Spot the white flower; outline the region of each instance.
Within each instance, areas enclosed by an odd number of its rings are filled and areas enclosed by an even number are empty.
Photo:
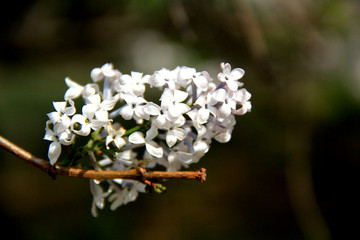
[[[125,129],[121,127],[117,130],[114,127],[111,123],[108,123],[106,126],[106,130],[108,134],[106,137],[106,148],[109,149],[109,144],[112,142],[114,142],[118,149],[122,148],[126,143],[126,141],[121,137],[125,134],[126,130]]]
[[[202,91],[207,91],[207,90],[209,86],[209,82],[213,80],[212,79],[209,74],[205,71],[201,72],[196,72],[195,68],[181,67],[180,71],[179,72],[179,76],[178,80],[182,86],[183,87],[184,87],[192,81],[193,81],[197,88],[198,88]]]
[[[77,114],[72,117],[71,122],[71,130],[77,134],[82,136],[86,136],[90,134],[91,130],[92,129],[96,130],[100,128],[103,125],[107,124],[109,121],[106,116],[106,112],[102,111],[98,113],[92,104],[88,104],[83,106],[82,111],[83,114]],[[96,112],[97,114],[97,119],[98,117],[102,118],[102,120],[98,120],[94,119]]]
[[[183,167],[188,167],[188,164],[191,163],[193,156],[192,158],[192,154],[184,152],[176,151],[171,151],[168,156],[168,162],[167,171],[177,171]]]
[[[208,152],[209,148],[209,144],[204,141],[200,140],[198,140],[194,142],[193,147],[194,151],[193,156],[192,163],[194,163],[198,162],[200,158],[204,156],[204,154]]]
[[[178,88],[179,84],[177,81],[180,68],[181,67],[178,67],[173,70],[169,70],[165,68],[160,69],[162,70],[156,71],[155,71],[153,75],[149,78],[149,82],[151,86],[160,88],[165,86],[166,85],[172,90],[174,90]]]
[[[87,104],[82,107],[82,114],[77,114],[72,117],[71,122],[71,130],[77,134],[82,136],[86,136],[90,134],[91,129],[97,130],[104,126],[112,120],[108,118],[108,110],[111,110],[119,99],[119,95],[117,95],[101,102],[101,98],[99,94],[94,94],[86,98]]]
[[[166,142],[170,148],[171,147],[174,146],[178,140],[181,141],[186,137],[186,133],[184,129],[175,127],[172,129],[167,131],[166,136]]]
[[[144,98],[136,96],[132,94],[123,94],[122,97],[125,100],[127,104],[120,108],[116,113],[118,112],[125,120],[130,120],[133,118],[138,121],[142,122],[143,113],[142,105],[146,104],[147,101]],[[115,114],[110,115],[114,117]]]
[[[123,188],[121,188],[113,182],[109,182],[111,183],[110,187],[113,192],[108,198],[108,200],[112,203],[110,207],[111,210],[114,210],[120,206],[136,200],[137,197],[139,192],[145,192],[145,184],[141,183],[137,181],[129,180],[122,180],[120,183]],[[113,181],[118,183],[120,181]]]
[[[233,129],[236,122],[234,115],[230,115],[229,117],[221,119],[217,119],[215,122],[211,122],[207,123],[206,127],[208,131],[206,132],[208,138],[214,138],[219,142],[223,143],[228,142],[231,138],[231,134]]]
[[[58,123],[63,126],[58,130],[62,131],[69,127],[70,125],[70,120],[69,116],[71,116],[75,114],[76,110],[74,104],[74,103],[70,98],[68,101],[58,102],[53,102],[53,105],[56,111],[52,112],[51,112],[47,114],[51,122],[55,124]],[[69,105],[71,106],[67,107],[67,103],[71,104]]]
[[[64,98],[65,100],[69,99],[73,99],[79,97],[84,89],[84,87],[73,81],[70,78],[66,77],[65,80],[66,83],[69,88],[65,93]]]
[[[99,90],[99,88],[97,84],[87,84],[84,86],[81,85],[73,81],[69,78],[68,77],[64,79],[66,83],[69,88],[65,93],[64,98],[65,100],[78,98],[81,94],[83,97],[87,97],[91,95],[96,94]]]
[[[49,160],[52,165],[55,164],[59,157],[61,153],[61,144],[64,145],[70,145],[74,140],[74,135],[68,130],[70,129],[66,129],[61,132],[59,132],[56,128],[56,127],[61,125],[57,124],[55,124],[54,127],[55,131],[50,129],[50,125],[52,124],[51,120],[46,121],[45,135],[43,139],[48,140],[53,142],[49,145],[48,156]]]
[[[99,184],[100,183],[92,179],[90,181],[90,189],[93,196],[93,202],[91,211],[93,216],[96,217],[97,217],[97,209],[95,208],[103,209],[104,207],[104,199],[111,193],[111,189],[108,190],[110,191],[104,192],[102,188]]]
[[[172,123],[166,118],[165,114],[161,114],[160,112],[160,114],[153,118],[153,120],[152,120],[154,125],[159,129],[168,130],[172,125]]]
[[[156,142],[152,140],[156,135],[152,133],[154,132],[152,131],[158,131],[154,128],[150,130],[149,130],[146,135],[147,135],[145,139],[142,133],[138,131],[131,134],[128,139],[129,142],[135,144],[145,144],[146,150],[149,153],[153,156],[159,158],[161,158],[163,155],[163,150],[162,148],[158,146]]]
[[[244,73],[245,73],[243,69],[239,68],[234,68],[236,69],[231,70],[231,66],[229,63],[223,64],[225,63],[221,63],[221,67],[223,71],[223,72],[218,74],[218,79],[222,82],[226,83],[229,88],[232,91],[236,91],[240,85],[241,87],[242,85],[242,83],[238,82],[239,79],[243,77]]]
[[[183,122],[184,118],[182,115],[183,114],[191,110],[191,109],[187,104],[183,103],[182,102],[188,97],[188,93],[178,90],[174,90],[174,92],[168,88],[166,88],[163,93],[160,99],[161,101],[161,110],[165,112],[165,116],[167,117],[169,121],[174,122],[180,121]]]
[[[110,63],[106,63],[108,64],[104,64],[101,68],[95,68],[92,70],[90,75],[93,81],[96,82],[100,81],[104,78],[113,78],[113,79],[118,77],[122,74],[118,71],[119,70],[113,69],[113,65]]]
[[[132,94],[136,96],[141,96],[144,94],[145,90],[145,83],[148,83],[150,76],[148,75],[143,76],[143,73],[135,72],[131,72],[131,75],[125,74],[121,75],[120,80],[121,88],[124,93]]]
[[[195,108],[187,113],[187,115],[191,118],[193,125],[197,131],[198,132],[197,137],[198,139],[202,137],[206,132],[206,128],[203,124],[207,123],[208,119],[210,115],[210,111],[208,109],[204,108],[197,109]]]
[[[48,156],[51,165],[54,165],[58,159],[61,153],[61,145],[58,141],[54,141],[49,145]]]
[[[52,141],[49,147],[48,153],[48,157],[52,165],[55,164],[61,153],[61,145],[70,145],[74,140],[74,135],[70,132],[69,128],[71,124],[71,120],[69,116],[72,116],[76,111],[74,106],[74,102],[70,99],[63,102],[53,102],[54,107],[56,111],[52,112],[48,114],[49,119],[46,123],[46,127],[45,131],[46,131],[44,138],[46,140]],[[52,125],[54,129],[50,129],[50,125]],[[69,102],[70,106],[66,106]]]
[[[245,89],[240,89],[234,93],[233,100],[235,100],[237,104],[241,104],[241,108],[237,109],[238,110],[233,109],[232,113],[238,115],[242,115],[246,113],[251,111],[252,106],[250,101],[248,100],[251,98],[251,94]]]

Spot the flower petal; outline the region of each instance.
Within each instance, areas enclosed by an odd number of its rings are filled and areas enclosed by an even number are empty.
[[[176,144],[177,140],[176,136],[170,131],[172,130],[168,131],[167,135],[166,136],[166,143],[167,143],[169,147],[173,147]]]
[[[95,112],[96,112],[98,107],[96,105],[92,104],[87,104],[82,107],[82,112],[84,116],[85,117],[90,120],[94,117]]]
[[[229,105],[224,103],[219,109],[218,108],[217,114],[220,118],[224,118],[229,116],[231,113],[231,109]]]
[[[120,97],[120,95],[118,94],[114,96],[109,99],[105,100],[100,104],[100,108],[108,111],[112,109],[113,109],[113,108],[119,99]]]
[[[123,107],[120,111],[120,115],[126,120],[128,120],[132,119],[134,113],[134,109],[127,105],[128,106]]]
[[[166,141],[169,147],[171,147],[176,144],[177,140],[183,141],[182,140],[186,137],[186,133],[183,129],[179,128],[175,128],[173,129],[168,131],[166,137]]]
[[[222,133],[221,133],[215,136],[215,140],[216,140],[221,143],[225,143],[230,141],[231,137],[231,133],[227,131]]]
[[[70,106],[65,108],[64,113],[69,116],[71,116],[75,114],[76,112],[76,111],[73,100],[69,99],[68,101],[70,105]]]
[[[174,100],[177,102],[182,102],[188,97],[188,93],[183,91],[177,90],[175,90],[174,93]]]
[[[57,141],[53,141],[49,146],[48,155],[49,160],[50,158],[50,164],[53,165],[55,164],[60,155],[61,151],[61,144]]]
[[[71,144],[75,140],[75,136],[68,128],[67,130],[60,133],[58,137],[59,141],[62,145],[66,145],[67,146]]]
[[[59,112],[54,112],[56,111],[52,112],[51,112],[46,115],[50,118],[49,119],[52,123],[56,123],[60,121],[60,117]]]
[[[239,83],[238,81],[234,80],[229,80],[225,83],[227,83],[227,85],[231,91],[236,91],[238,89]]]
[[[227,75],[231,73],[231,65],[228,63],[221,63],[221,68],[223,69],[223,73]]]
[[[203,91],[206,91],[208,88],[208,83],[209,83],[207,78],[203,75],[200,75],[194,79],[194,82],[197,87]]]
[[[146,144],[146,149],[149,153],[150,154],[153,156],[158,157],[156,158],[161,158],[163,155],[163,149],[161,147],[157,147],[155,142],[151,141],[147,143]]]
[[[108,112],[103,110],[102,110],[95,112],[95,116],[97,120],[103,121],[107,121],[109,120],[108,117]]]
[[[84,88],[84,87],[73,81],[70,78],[66,77],[65,80],[66,83],[69,88],[65,93],[64,98],[65,100],[72,99],[79,97],[82,92]]]
[[[133,93],[137,96],[143,95],[146,89],[144,84],[137,84],[132,87]]]
[[[117,147],[117,148],[121,149],[126,143],[126,142],[123,138],[118,135],[114,138],[114,142]]]
[[[155,138],[158,134],[158,130],[156,126],[154,125],[156,124],[152,124],[150,129],[146,132],[146,140],[151,140]]]
[[[245,71],[244,70],[240,68],[235,68],[237,69],[233,69],[230,74],[229,77],[229,79],[234,80],[238,80],[243,77],[243,76],[245,73]]]
[[[101,68],[101,70],[104,76],[106,77],[110,77],[110,78],[115,76],[116,75],[116,71],[113,69],[113,65],[111,63],[108,63],[104,64]]]
[[[150,102],[149,102],[144,106],[143,110],[145,113],[151,115],[156,116],[160,114],[160,108],[157,104]]]
[[[227,94],[226,90],[222,88],[218,89],[212,94],[214,95],[212,95],[215,100],[219,102],[224,102],[226,98]]]
[[[160,98],[161,102],[161,109],[167,109],[173,104],[173,100],[174,98],[172,92],[169,88],[165,88]]]
[[[65,110],[66,105],[66,101],[62,101],[64,102],[53,102],[53,105],[57,112],[63,113]]]
[[[203,124],[207,122],[210,114],[209,110],[205,108],[201,108],[198,110],[197,119],[200,124]]]
[[[128,139],[129,142],[135,144],[140,144],[145,143],[145,139],[142,133],[137,131],[138,132],[135,132],[131,134],[130,135]]]
[[[94,119],[90,122],[92,123],[90,124],[92,129],[97,130],[101,128],[106,126],[110,120],[100,120]]]
[[[149,80],[150,85],[154,87],[160,87],[164,86],[165,82],[164,78],[156,71],[151,77]]]
[[[187,104],[183,103],[178,103],[177,105],[176,103],[176,108],[181,112],[179,113],[183,114],[191,110],[191,109]]]
[[[96,82],[101,81],[104,77],[104,76],[101,69],[99,68],[95,68],[91,71],[90,75],[93,81]]]
[[[154,125],[159,129],[169,129],[171,127],[171,123],[166,119],[165,115],[158,115],[154,121]]]
[[[101,98],[99,94],[95,94],[93,95],[87,96],[85,99],[87,104],[93,104],[98,106],[98,104],[99,106],[101,102]]]

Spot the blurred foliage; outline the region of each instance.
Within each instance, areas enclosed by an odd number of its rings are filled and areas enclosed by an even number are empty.
[[[0,17],[0,134],[42,158],[46,158],[48,142],[42,140],[47,113],[53,110],[51,101],[60,101],[66,89],[63,79],[67,76],[82,84],[88,82],[90,70],[110,61],[124,74],[132,70],[149,73],[164,67],[173,68],[179,65],[195,67],[199,70],[208,70],[215,78],[221,61],[230,62],[233,67],[245,68],[244,86],[252,93],[253,112],[238,118],[232,141],[227,144],[214,143],[208,154],[192,170],[202,166],[208,169],[208,181],[203,184],[185,181],[170,181],[165,183],[169,191],[164,195],[142,194],[137,201],[114,211],[104,210],[96,220],[90,216],[91,200],[88,180],[63,178],[53,181],[49,177],[1,150],[0,213],[4,223],[1,228],[5,233],[20,239],[101,239],[346,239],[347,234],[353,238],[358,235],[355,209],[359,202],[354,193],[358,187],[356,181],[359,170],[360,128],[360,54],[359,3],[355,1],[328,0],[314,1],[259,0],[205,1],[176,0],[100,1],[69,0],[61,1],[28,0],[8,2]]]

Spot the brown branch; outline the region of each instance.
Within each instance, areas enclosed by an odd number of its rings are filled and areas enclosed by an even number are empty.
[[[50,165],[49,161],[44,160],[36,157],[31,154],[8,140],[0,136],[0,146],[6,150],[11,153],[30,164],[45,172],[54,178],[57,175],[68,176],[80,178],[103,179],[119,179],[117,178],[136,180],[144,182],[148,180],[156,180],[179,179],[194,179],[200,181],[202,184],[206,179],[206,169],[202,168],[197,171],[178,171],[174,172],[156,171],[149,171],[143,168],[134,169],[128,170],[107,170],[101,171],[80,169],[74,168],[67,168],[57,165]]]

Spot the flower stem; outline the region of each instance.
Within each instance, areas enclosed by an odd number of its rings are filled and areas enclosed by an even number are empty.
[[[105,171],[89,170],[73,168],[68,168],[57,165],[50,165],[49,161],[38,158],[34,156],[30,153],[23,149],[1,136],[0,137],[0,146],[7,151],[21,159],[45,172],[55,179],[56,175],[68,176],[80,178],[103,179],[118,179],[116,178],[136,180],[143,182],[147,180],[154,181],[160,180],[177,179],[194,179],[200,181],[202,184],[206,179],[206,169],[202,168],[197,171],[178,171],[174,172],[158,171],[147,171],[146,169],[142,168],[126,170],[107,170]]]

